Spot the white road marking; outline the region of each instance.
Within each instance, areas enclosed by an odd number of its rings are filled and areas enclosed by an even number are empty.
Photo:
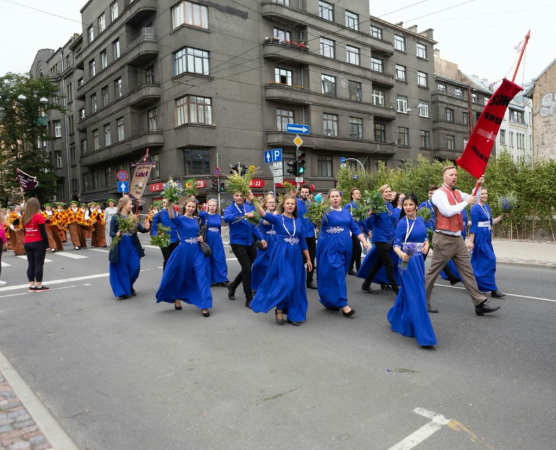
[[[21,256],[17,256],[17,257],[26,261],[27,261],[27,256],[25,255],[19,255]],[[45,258],[44,262],[47,263],[53,262],[52,260]]]
[[[431,421],[392,447],[388,450],[408,450],[412,449],[428,438],[437,431],[450,422],[450,420],[445,418],[444,416],[421,408],[416,408],[412,411],[423,416],[431,420]]]
[[[228,258],[226,259],[227,261],[232,260],[237,260],[237,258],[233,257],[235,258]]]
[[[1,267],[10,267],[11,265],[2,261],[1,263]]]
[[[142,245],[143,248],[156,249],[161,249],[157,246],[149,245],[145,244]]]
[[[507,293],[505,295],[507,296],[523,298],[536,300],[550,302],[556,303],[556,300],[551,299],[541,298],[531,296],[527,296],[515,294],[511,294]],[[435,284],[435,286],[454,289],[465,290],[465,287],[449,286],[441,284]]]
[[[109,253],[109,250],[108,249],[100,248],[91,248],[87,250],[92,251],[93,251],[105,253]]]
[[[55,253],[55,255],[69,258],[74,259],[86,259],[89,257],[82,255],[81,255],[74,253],[65,252],[61,252],[59,253]]]
[[[49,281],[45,281],[45,285],[52,285],[65,283],[69,283],[79,281],[92,279],[109,277],[109,273],[102,273],[104,274],[99,274],[80,277],[67,278],[63,279]],[[25,284],[23,285],[19,285],[0,288],[0,293],[10,291],[22,289],[27,289],[29,285]]]

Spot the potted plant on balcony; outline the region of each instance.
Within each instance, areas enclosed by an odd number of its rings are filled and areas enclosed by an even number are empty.
[[[279,44],[280,42],[279,38],[278,37],[274,37],[273,36],[272,41],[275,44]]]

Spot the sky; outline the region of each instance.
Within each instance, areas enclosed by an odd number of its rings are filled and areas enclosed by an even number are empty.
[[[442,58],[457,63],[463,72],[493,81],[499,81],[509,73],[518,56],[515,48],[524,38],[530,28],[531,36],[524,63],[515,81],[520,84],[538,76],[555,58],[556,29],[554,25],[556,13],[556,2],[552,0],[530,0],[526,2],[517,0],[370,0],[371,14],[394,23],[404,22],[404,28],[417,24],[419,32],[429,28],[434,28],[434,36]],[[28,73],[37,51],[44,48],[57,49],[66,43],[74,33],[81,33],[80,10],[86,0],[0,0],[0,77],[8,72]],[[67,20],[19,6],[14,3],[41,9],[73,20]],[[229,0],[218,0],[225,3]]]

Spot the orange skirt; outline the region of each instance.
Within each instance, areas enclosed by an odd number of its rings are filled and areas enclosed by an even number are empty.
[[[25,255],[24,244],[24,235],[23,231],[18,231],[10,230],[10,236],[9,240],[11,244],[11,247],[17,257],[18,256]]]
[[[67,242],[67,233],[66,231],[59,228],[56,228],[57,231],[60,236],[62,242]]]
[[[87,247],[85,239],[83,232],[83,228],[78,224],[74,222],[69,225],[70,238],[74,247],[86,248]]]
[[[50,224],[47,223],[45,229],[46,227],[46,230],[49,242],[49,247],[57,251],[62,251],[64,250],[62,241],[57,229]]]
[[[94,231],[92,232],[91,245],[93,247],[106,247],[105,226],[100,224],[101,223],[96,223],[94,226]]]

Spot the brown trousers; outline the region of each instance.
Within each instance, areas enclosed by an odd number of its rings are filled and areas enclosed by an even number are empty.
[[[60,236],[57,229],[53,226],[49,224],[46,224],[46,230],[49,242],[49,247],[57,251],[63,251],[64,247]]]
[[[9,242],[11,243],[11,247],[17,257],[18,256],[25,255],[24,244],[24,238],[25,236],[22,230],[17,231],[13,230],[10,230],[10,235]]]
[[[479,291],[477,285],[470,261],[470,258],[467,246],[461,236],[452,236],[435,232],[433,239],[434,247],[431,265],[425,277],[425,284],[427,300],[427,305],[430,305],[430,300],[435,281],[448,262],[452,259],[460,274],[465,287],[472,299],[475,306],[483,303],[486,299],[485,295]]]
[[[69,225],[70,238],[74,246],[74,247],[78,247],[85,248],[87,247],[82,227],[78,224],[74,222]]]
[[[94,247],[105,247],[106,245],[105,230],[105,226],[100,224],[100,222],[99,222],[94,225],[94,231],[92,231],[91,246]]]

